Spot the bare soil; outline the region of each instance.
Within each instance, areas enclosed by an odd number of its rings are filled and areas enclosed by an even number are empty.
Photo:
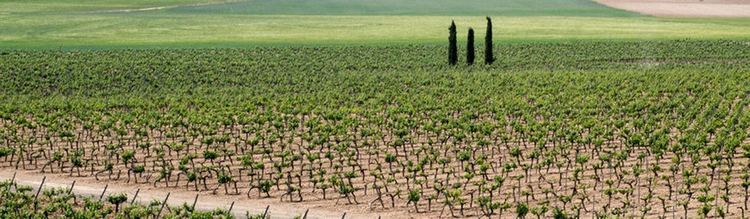
[[[667,17],[718,17],[731,18],[750,17],[750,1],[746,0],[595,0],[599,3],[611,7],[639,13],[647,15]]]

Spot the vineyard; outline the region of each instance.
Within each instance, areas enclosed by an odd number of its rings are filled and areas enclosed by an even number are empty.
[[[34,193],[34,188],[24,185],[20,185],[12,181],[1,181],[0,186],[0,215],[6,218],[47,218],[58,216],[69,218],[152,218],[156,217],[169,218],[234,218],[226,210],[218,209],[211,211],[195,211],[193,206],[186,205],[173,207],[167,206],[158,200],[154,200],[145,205],[129,202],[126,194],[111,195],[106,197],[91,197],[79,196],[66,189],[61,188],[45,189]],[[248,215],[248,219],[259,215]]]
[[[750,141],[747,134],[750,127],[750,43],[743,41],[659,41],[655,42],[584,42],[499,45],[496,49],[497,62],[490,66],[481,65],[448,67],[444,58],[447,48],[435,46],[208,49],[26,51],[0,50],[0,127],[0,168],[7,171],[25,171],[109,182],[138,184],[150,189],[173,188],[240,200],[265,199],[342,210],[410,215],[415,217],[586,218],[609,216],[654,218],[745,217],[750,196]]]

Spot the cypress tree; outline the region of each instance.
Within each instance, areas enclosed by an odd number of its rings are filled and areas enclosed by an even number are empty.
[[[487,30],[485,38],[485,64],[489,64],[488,65],[492,64],[495,60],[493,53],[492,24],[491,18],[489,16],[485,19],[487,19]]]
[[[471,28],[470,27],[468,31],[467,46],[467,63],[468,65],[472,65],[474,64],[475,56],[474,37],[474,30]]]
[[[456,34],[456,27],[454,22],[452,21],[451,25],[449,29],[449,49],[448,60],[450,65],[454,65],[457,63],[458,59],[458,52]]]

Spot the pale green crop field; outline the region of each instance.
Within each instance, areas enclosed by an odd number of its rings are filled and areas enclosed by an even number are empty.
[[[441,0],[434,1],[418,0],[403,1],[391,0],[378,1],[370,0],[259,0],[225,2],[205,0],[170,0],[164,1],[146,0],[62,1],[42,0],[20,1],[0,1],[0,48],[40,48],[185,47],[237,47],[270,46],[439,44],[446,42],[448,25],[452,19],[458,24],[461,40],[469,27],[473,27],[481,34],[484,30],[485,14],[493,17],[495,39],[501,43],[540,41],[716,39],[750,39],[750,19],[685,19],[648,17],[608,8],[586,0],[508,0],[500,1],[480,0],[464,2]]]

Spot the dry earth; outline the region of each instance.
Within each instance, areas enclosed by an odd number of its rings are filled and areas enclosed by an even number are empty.
[[[729,18],[750,17],[750,0],[595,0],[598,2],[607,6],[648,15],[668,17],[720,17]]]

